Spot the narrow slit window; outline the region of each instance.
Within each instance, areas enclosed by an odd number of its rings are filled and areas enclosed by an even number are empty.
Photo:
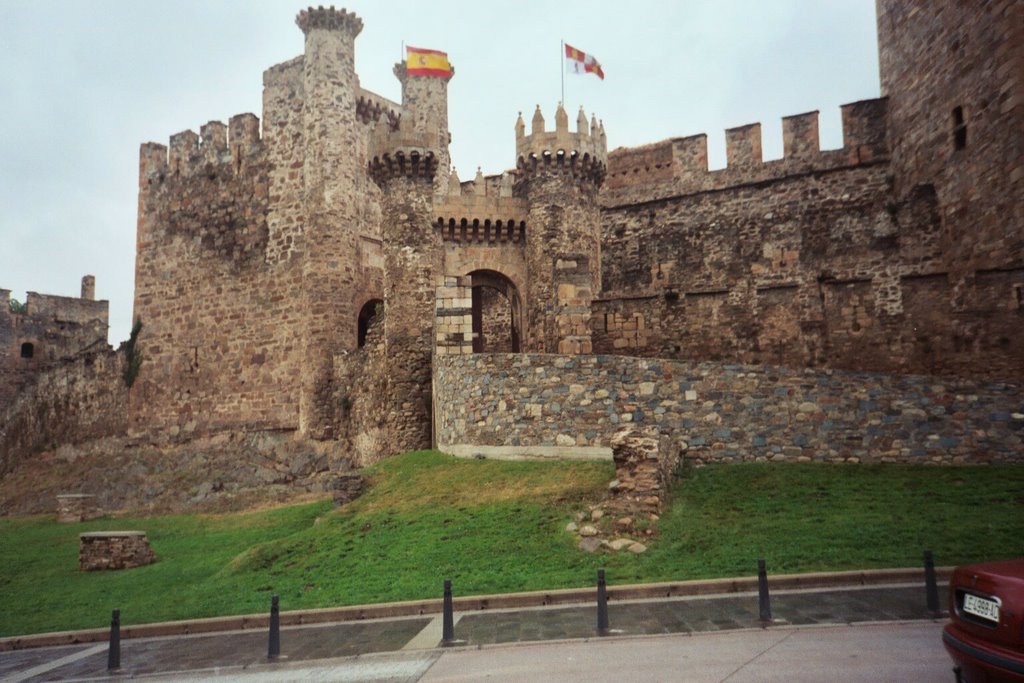
[[[967,128],[964,117],[963,108],[957,105],[952,112],[954,150],[961,150],[966,147],[967,137]]]

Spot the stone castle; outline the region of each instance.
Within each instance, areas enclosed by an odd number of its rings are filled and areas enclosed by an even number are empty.
[[[561,106],[515,122],[513,170],[462,182],[449,167],[447,78],[413,76],[397,64],[400,104],[361,88],[353,51],[363,22],[346,10],[310,8],[296,18],[305,38],[304,54],[265,70],[262,119],[247,113],[141,146],[134,316],[142,321],[142,369],[129,390],[120,379],[120,359],[105,350],[106,310],[84,287],[82,300],[30,296],[27,314],[0,312],[0,410],[6,410],[0,473],[47,449],[114,438],[129,444],[248,443],[260,433],[268,450],[284,442],[359,465],[402,451],[433,446],[461,455],[593,457],[606,452],[609,436],[625,422],[659,430],[697,461],[774,460],[988,462],[1024,459],[1024,11],[1015,0],[974,3],[877,1],[882,97],[843,106],[843,148],[820,150],[817,111],[783,118],[784,159],[762,161],[760,124],[727,130],[727,168],[709,172],[704,134],[608,152],[604,125],[580,111],[573,122]],[[53,338],[38,330],[88,318]],[[38,353],[62,363],[38,364]]]

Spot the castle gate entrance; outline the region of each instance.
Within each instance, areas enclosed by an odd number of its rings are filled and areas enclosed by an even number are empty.
[[[495,352],[500,353],[519,352],[521,332],[521,304],[517,287],[508,277],[496,271],[488,270],[476,270],[469,273],[472,284],[472,315],[473,351],[477,353],[484,352]]]

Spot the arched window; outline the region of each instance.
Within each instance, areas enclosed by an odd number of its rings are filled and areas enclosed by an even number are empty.
[[[26,359],[30,359],[34,357],[34,345],[30,342],[24,342],[21,346],[21,357]]]

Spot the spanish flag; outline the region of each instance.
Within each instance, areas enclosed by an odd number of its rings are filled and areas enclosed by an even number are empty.
[[[602,81],[604,78],[604,73],[600,65],[594,57],[575,48],[566,43],[564,45],[566,69],[569,73],[580,75],[587,73],[592,73],[598,76]]]
[[[407,60],[407,74],[411,76],[444,77],[449,77],[452,73],[452,68],[448,60],[447,53],[439,51],[406,46]]]

